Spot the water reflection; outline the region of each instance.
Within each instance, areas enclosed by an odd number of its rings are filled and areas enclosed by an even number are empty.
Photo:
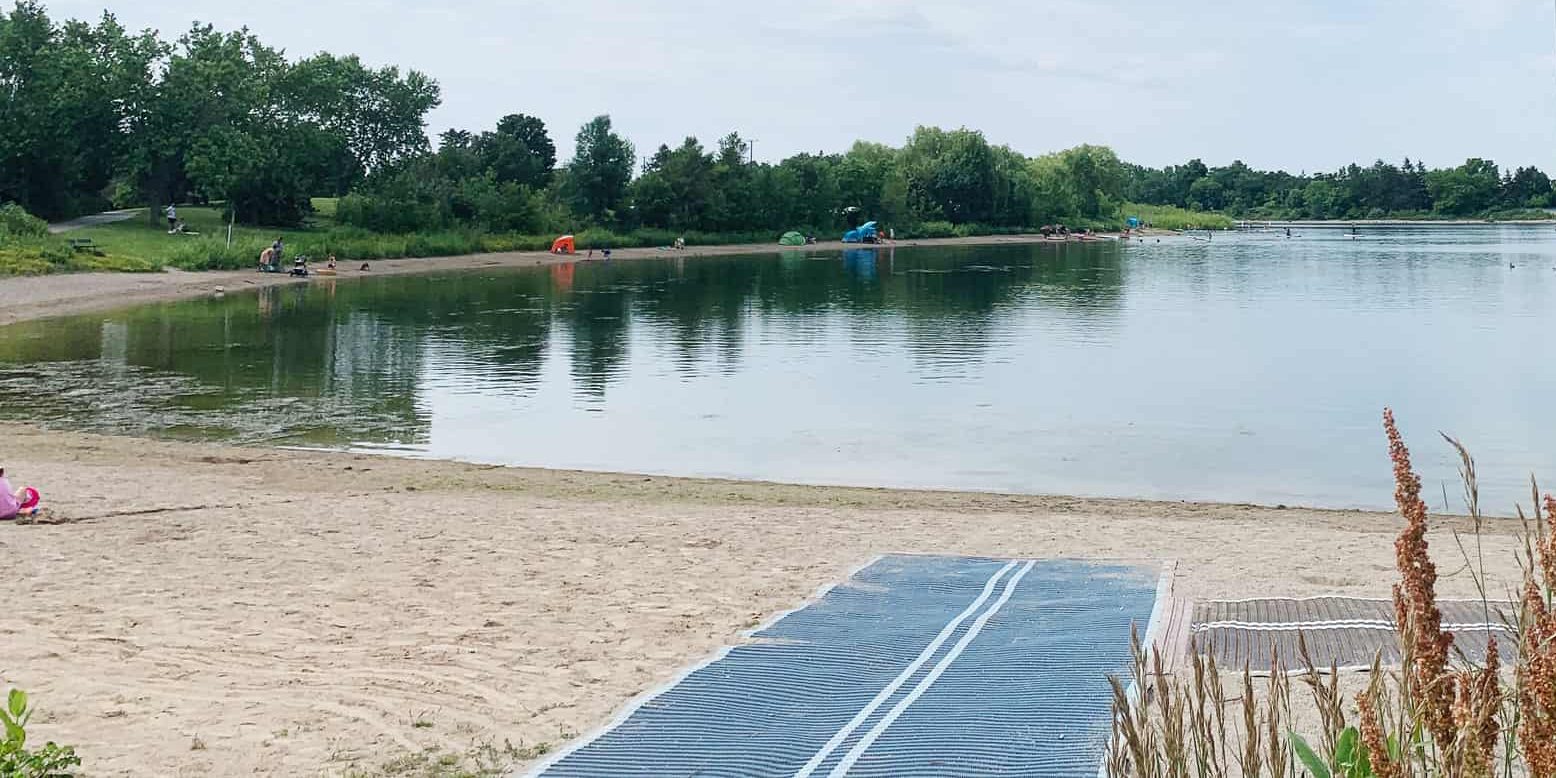
[[[995,335],[995,310],[1030,291],[1053,303],[1094,314],[1121,294],[1120,253],[1110,247],[919,251],[883,247],[834,253],[790,251],[777,258],[671,259],[625,263],[564,263],[543,268],[262,288],[256,294],[143,307],[109,316],[86,316],[16,325],[0,336],[0,414],[80,427],[134,433],[170,432],[251,441],[416,445],[429,441],[429,410],[418,405],[419,392],[432,387],[458,394],[493,392],[521,397],[536,393],[559,343],[576,400],[597,405],[627,370],[635,324],[650,333],[644,340],[674,349],[671,365],[682,378],[740,371],[752,322],[763,322],[761,338],[805,332],[808,320],[843,314],[850,330],[868,344],[883,312],[898,316],[926,379],[941,378],[946,365],[976,359]],[[999,267],[979,263],[998,253]]]

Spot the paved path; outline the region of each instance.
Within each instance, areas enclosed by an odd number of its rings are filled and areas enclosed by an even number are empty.
[[[144,213],[143,209],[136,208],[119,210],[87,215],[61,222],[49,224],[48,231],[53,234],[58,234],[85,227],[94,226],[128,220]]]

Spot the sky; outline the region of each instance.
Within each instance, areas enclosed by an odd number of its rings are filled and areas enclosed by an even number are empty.
[[[1381,158],[1450,166],[1473,156],[1556,171],[1556,10],[1553,0],[1333,0],[1280,3],[1221,0],[962,0],[958,2],[792,0],[788,2],[567,0],[281,0],[186,4],[143,2],[106,5],[130,29],[155,28],[171,39],[198,19],[228,30],[245,26],[294,58],[325,51],[423,71],[442,84],[443,104],[428,117],[431,135],[451,127],[480,131],[511,112],[543,118],[565,160],[578,125],[605,112],[643,155],[694,134],[710,147],[731,130],[755,141],[755,157],[771,161],[802,151],[843,151],[858,138],[898,145],[919,125],[966,126],[1030,156],[1088,142],[1109,145],[1128,161],[1160,167],[1198,157],[1213,165],[1240,159],[1255,167],[1314,172]],[[47,5],[55,18],[95,18],[106,8],[101,0],[55,0]]]

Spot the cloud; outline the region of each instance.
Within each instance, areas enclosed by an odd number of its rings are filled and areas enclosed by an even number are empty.
[[[942,0],[825,0],[629,3],[618,0],[469,0],[456,4],[379,0],[239,2],[212,0],[199,6],[125,3],[114,8],[129,27],[154,26],[176,35],[196,14],[223,27],[249,26],[266,41],[299,55],[325,49],[423,70],[444,85],[444,104],[431,117],[432,130],[488,127],[504,114],[521,111],[545,118],[565,158],[577,125],[607,111],[643,152],[694,134],[708,143],[732,129],[758,140],[757,156],[770,159],[805,150],[842,150],[856,138],[898,143],[918,124],[979,127],[992,139],[1033,155],[1082,142],[1109,143],[1129,158],[1160,165],[1193,157],[1308,170],[1335,168],[1353,160],[1423,158],[1430,164],[1451,164],[1473,155],[1556,168],[1550,128],[1556,127],[1556,14],[1545,0],[1324,0],[1281,5],[1214,0],[1162,3],[1139,0]],[[95,17],[100,5],[74,0],[52,4],[56,16]]]

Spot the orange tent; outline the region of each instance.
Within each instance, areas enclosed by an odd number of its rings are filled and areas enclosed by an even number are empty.
[[[551,247],[551,253],[556,254],[572,254],[576,252],[574,235],[564,235],[556,238]]]

